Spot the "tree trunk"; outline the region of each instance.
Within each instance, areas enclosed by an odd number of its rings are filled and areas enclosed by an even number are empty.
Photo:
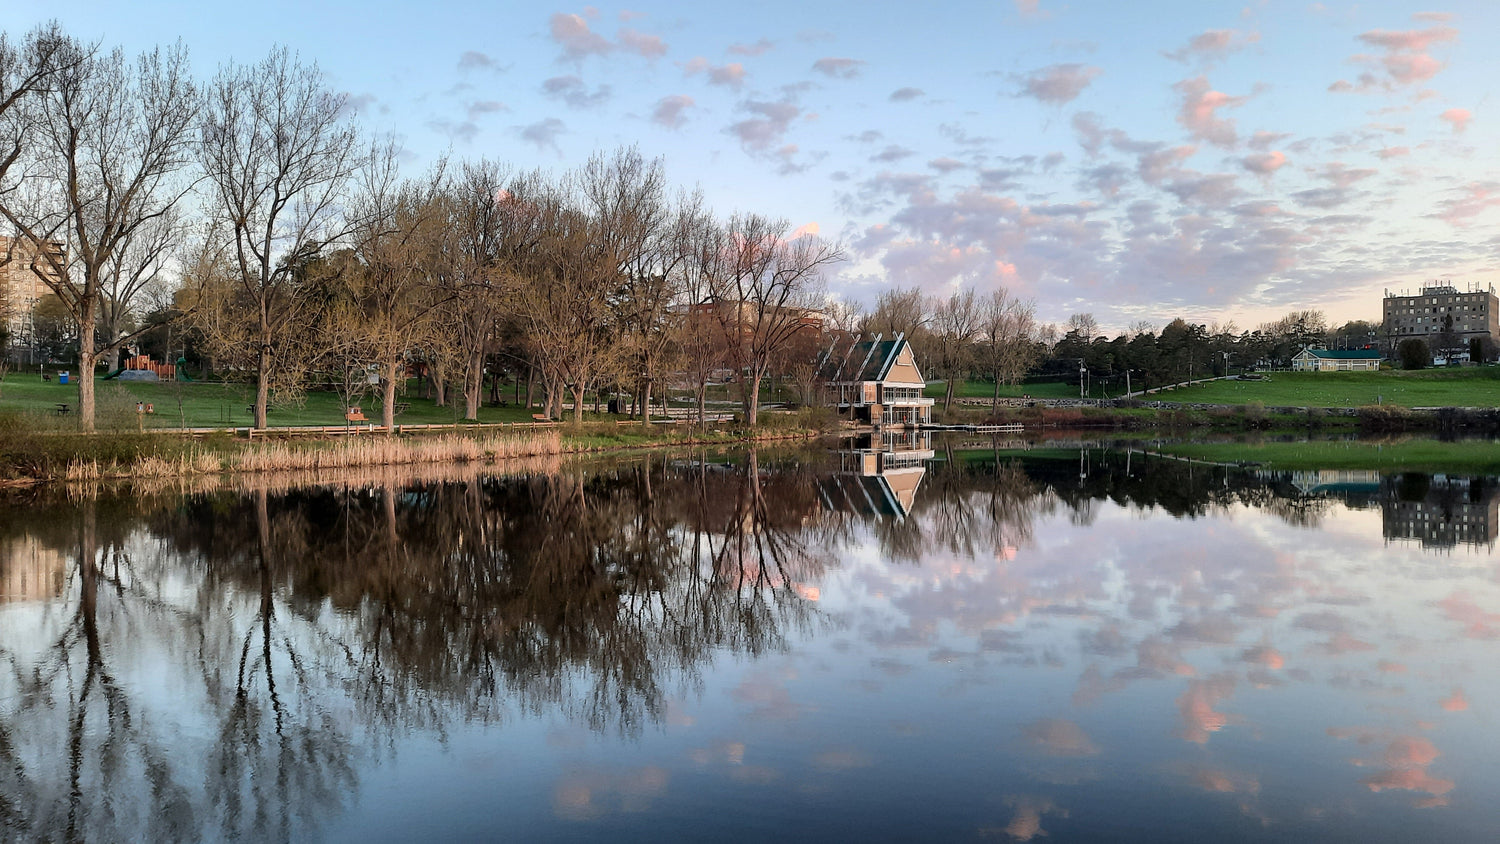
[[[644,379],[642,386],[642,406],[643,410],[642,419],[642,424],[649,429],[650,423],[650,408],[651,386],[650,379]]]
[[[434,405],[440,407],[446,406],[446,367],[432,365],[429,369],[429,380],[432,388]]]
[[[534,368],[528,367],[527,374],[525,403],[525,407],[529,409],[533,406],[534,398],[535,374]]]
[[[267,412],[269,393],[269,353],[263,346],[257,357],[257,373],[256,396],[253,407],[253,426],[262,429],[267,428]]]
[[[484,373],[483,366],[483,353],[476,353],[471,356],[466,369],[466,381],[464,390],[465,404],[465,419],[477,421],[478,415],[478,409],[482,398]]]
[[[945,382],[945,386],[944,409],[946,415],[952,402],[954,389],[954,380],[950,377]]]
[[[697,387],[697,397],[698,419],[700,425],[706,425],[706,398],[707,386],[705,382]]]
[[[994,389],[992,401],[992,413],[998,413],[998,404],[1000,396],[1001,379],[998,373],[996,373],[995,378]]]
[[[80,331],[79,374],[78,380],[79,394],[79,414],[81,429],[86,433],[95,432],[95,418],[96,408],[94,374],[96,355],[94,348],[94,339],[91,331]]]
[[[384,365],[386,370],[382,383],[382,425],[389,431],[394,430],[394,419],[397,376],[401,361],[397,358],[393,358]]]
[[[574,423],[581,423],[583,420],[583,415],[584,409],[583,400],[584,386],[581,382],[572,389],[574,401]]]
[[[754,370],[751,375],[752,379],[747,392],[747,424],[751,427],[757,426],[758,420],[758,411],[761,374],[759,370]]]

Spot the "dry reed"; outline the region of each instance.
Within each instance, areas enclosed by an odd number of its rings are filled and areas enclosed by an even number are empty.
[[[296,447],[281,443],[269,443],[241,452],[230,461],[229,470],[248,473],[321,470],[361,467],[451,463],[478,463],[515,458],[559,454],[563,451],[561,435],[555,429],[518,435],[493,435],[482,438],[451,436],[427,439],[365,438],[340,441],[324,446]]]

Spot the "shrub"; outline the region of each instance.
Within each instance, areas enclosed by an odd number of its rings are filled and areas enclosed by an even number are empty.
[[[1422,340],[1413,338],[1403,341],[1398,348],[1398,355],[1404,369],[1411,370],[1422,369],[1431,364],[1431,355],[1426,343]]]

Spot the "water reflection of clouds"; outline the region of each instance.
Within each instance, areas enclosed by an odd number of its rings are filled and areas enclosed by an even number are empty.
[[[893,624],[865,628],[864,642],[880,649],[935,643],[950,656],[972,651],[1003,655],[1007,666],[1042,665],[1044,653],[1080,668],[1071,703],[1081,708],[1139,682],[1168,683],[1174,688],[1178,738],[1202,746],[1227,728],[1244,723],[1255,741],[1277,741],[1282,724],[1257,720],[1282,711],[1277,689],[1321,683],[1330,710],[1357,703],[1359,695],[1409,695],[1407,684],[1426,686],[1462,658],[1443,647],[1453,633],[1478,641],[1500,637],[1494,590],[1474,591],[1474,578],[1491,574],[1485,567],[1461,566],[1442,571],[1420,547],[1385,545],[1379,513],[1329,507],[1316,530],[1299,527],[1252,507],[1233,507],[1200,520],[1172,519],[1140,509],[1095,506],[1085,528],[1068,516],[1041,516],[1015,553],[959,556],[949,549],[932,550],[919,571],[861,568],[862,587],[894,615]],[[1360,761],[1379,770],[1357,781],[1370,792],[1414,791],[1421,807],[1446,806],[1458,783],[1442,766],[1436,738],[1391,736],[1381,752]],[[1061,715],[1022,723],[1022,746],[1053,756],[1104,754],[1078,721]],[[1253,798],[1263,789],[1263,777],[1204,765],[1188,777],[1197,790],[1241,795],[1241,812],[1269,821]],[[1013,820],[1014,837],[1040,834],[1042,813],[1022,806]],[[1463,690],[1450,686],[1430,697],[1444,711],[1461,712],[1470,704]],[[1242,683],[1257,695],[1226,709]],[[1065,631],[1075,646],[1059,650],[1059,633]],[[1392,713],[1392,729],[1411,719]]]

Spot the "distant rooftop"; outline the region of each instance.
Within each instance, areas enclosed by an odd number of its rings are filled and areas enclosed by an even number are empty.
[[[1304,351],[1315,357],[1328,360],[1360,360],[1381,359],[1382,356],[1379,351],[1371,349],[1351,350],[1347,351],[1309,348]]]

